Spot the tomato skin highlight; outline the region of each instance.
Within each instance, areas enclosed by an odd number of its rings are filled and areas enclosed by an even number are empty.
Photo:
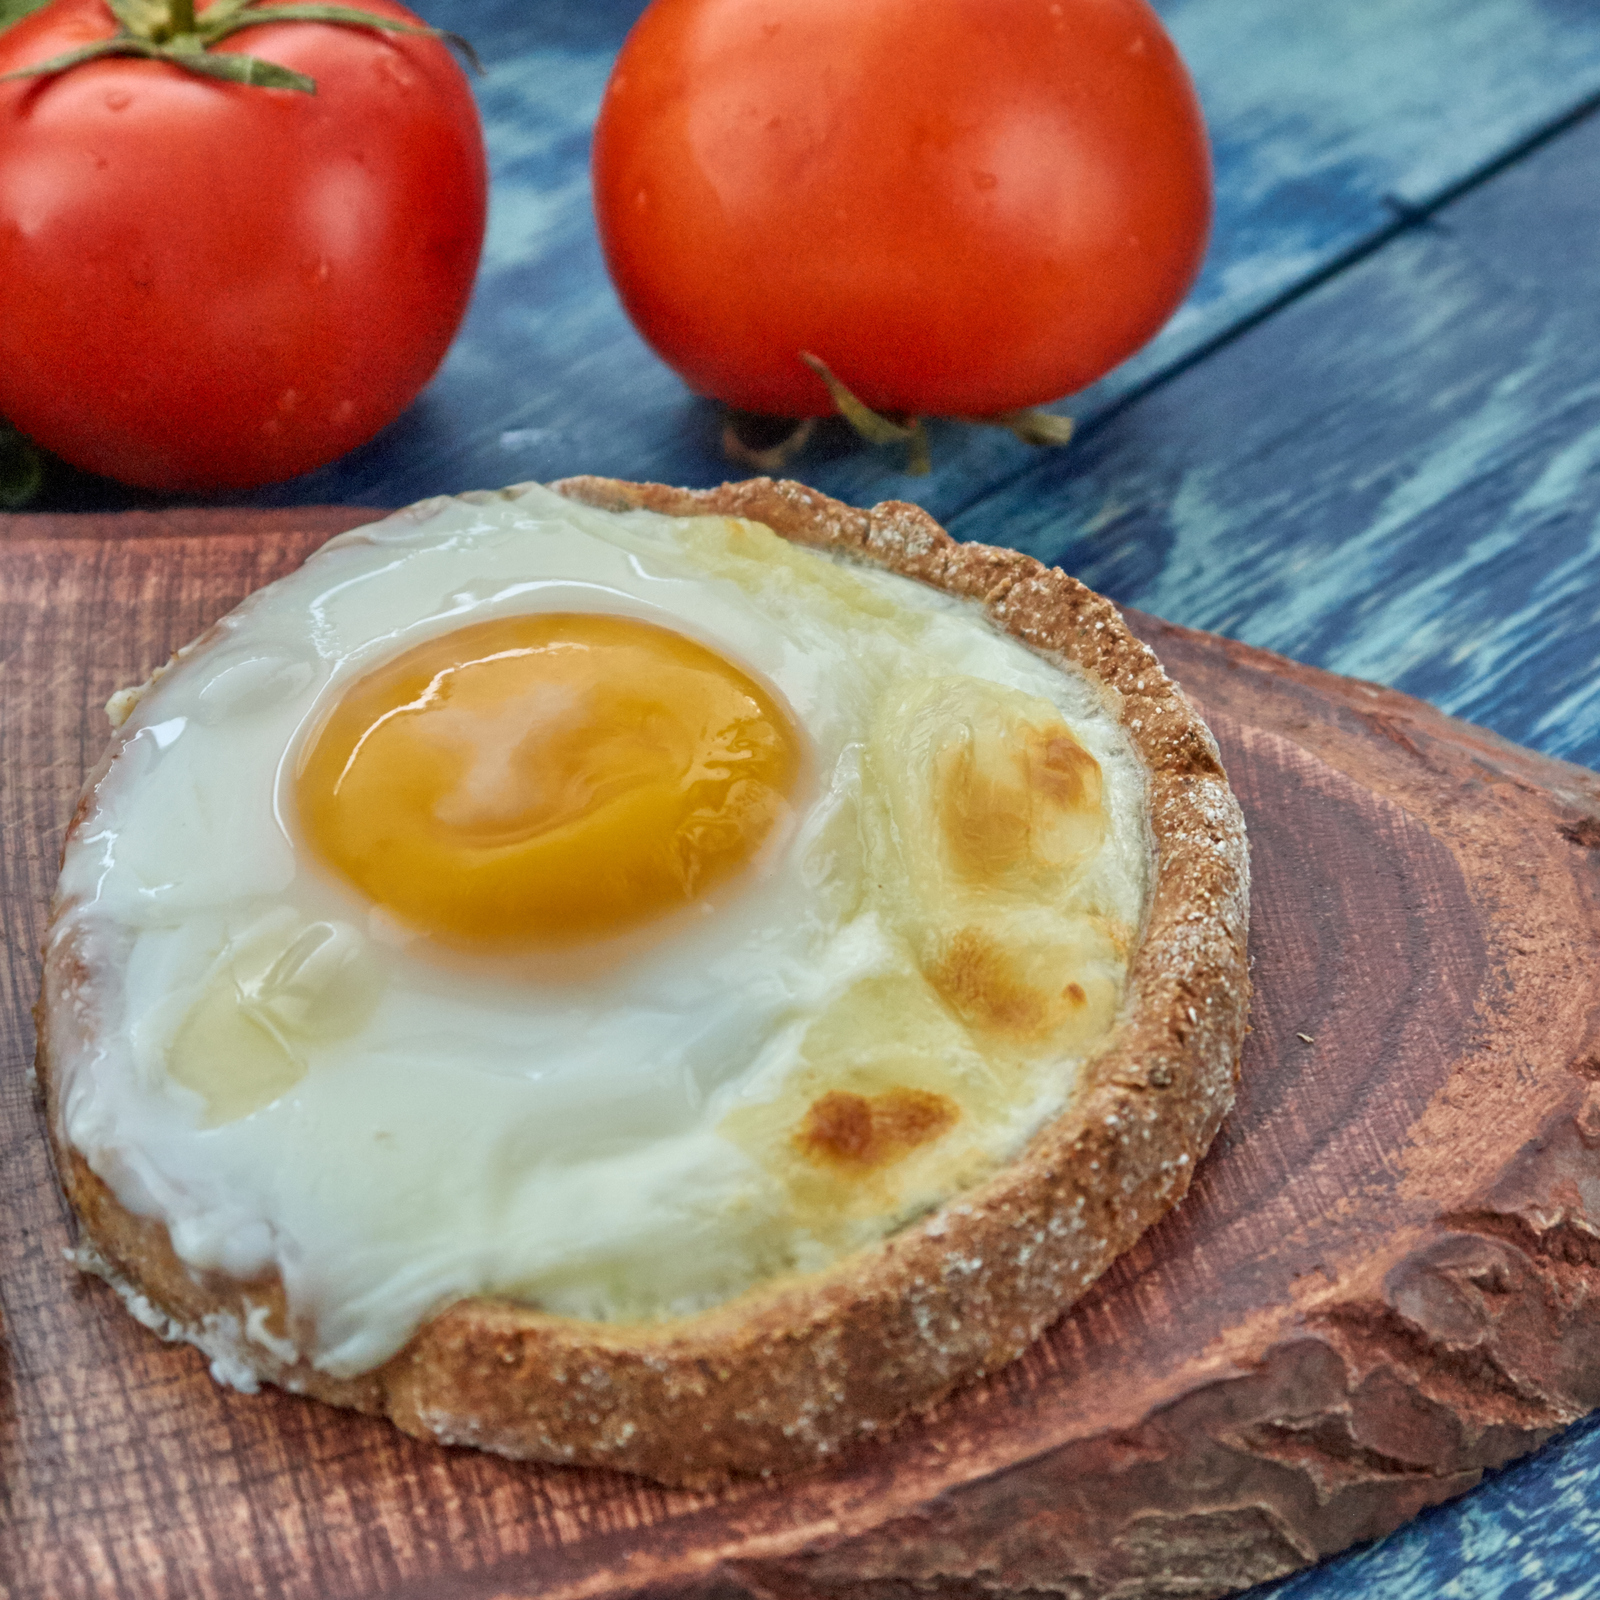
[[[437,368],[465,311],[482,246],[488,179],[477,112],[463,74],[441,41],[324,24],[268,22],[233,35],[215,48],[267,58],[315,78],[316,95],[206,80],[164,62],[129,58],[100,59],[50,78],[0,83],[0,416],[73,465],[141,487],[189,492],[253,487],[315,469],[367,440],[404,410]],[[117,30],[104,0],[57,0],[0,35],[0,73],[31,65]],[[391,0],[355,0],[378,15],[419,20]]]
[[[626,41],[603,99],[592,160],[596,211],[606,260],[624,306],[646,341],[696,390],[748,411],[799,417],[832,411],[826,388],[798,357],[812,352],[870,407],[889,413],[985,416],[1048,402],[1091,383],[1154,335],[1198,275],[1211,219],[1210,160],[1199,106],[1182,62],[1146,0],[653,0]]]

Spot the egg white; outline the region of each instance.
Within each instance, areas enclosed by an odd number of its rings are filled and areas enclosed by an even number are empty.
[[[847,994],[905,982],[905,952],[860,883],[862,767],[887,686],[962,674],[1050,701],[1101,766],[1109,834],[1075,891],[1086,908],[1138,929],[1151,858],[1143,770],[1100,687],[998,633],[973,607],[891,574],[784,546],[763,530],[712,520],[605,514],[534,487],[427,503],[332,541],[295,573],[253,596],[141,697],[65,858],[55,939],[74,941],[88,976],[78,1002],[95,1025],[57,1039],[63,1134],[131,1211],[163,1220],[184,1263],[246,1280],[281,1274],[294,1346],[336,1377],[367,1371],[396,1351],[425,1316],[464,1295],[506,1293],[568,1315],[605,1319],[670,1316],[716,1304],[777,1273],[817,1268],[945,1197],[951,1182],[1008,1157],[1071,1096],[1081,1060],[1052,1056],[1030,1064],[1025,1089],[962,1132],[959,1161],[928,1164],[887,1198],[820,1225],[796,1206],[755,1145],[727,1131],[780,1096],[797,1069],[810,1023]],[[572,971],[471,970],[364,907],[309,857],[287,798],[294,757],[308,731],[350,682],[390,655],[467,624],[530,610],[595,611],[652,619],[702,640],[777,688],[805,733],[809,776],[791,824],[738,885],[611,961]],[[269,989],[268,1030],[287,1017],[304,1071],[278,1093],[252,1092],[246,1061],[238,1104],[172,1065],[203,1057],[206,996]],[[951,1072],[972,1048],[949,1022]]]

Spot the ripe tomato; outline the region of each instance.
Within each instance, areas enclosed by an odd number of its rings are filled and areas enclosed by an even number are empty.
[[[313,469],[361,443],[396,417],[436,369],[464,312],[482,244],[486,197],[485,159],[476,110],[464,76],[441,40],[319,23],[289,22],[251,27],[215,46],[286,65],[317,80],[315,94],[200,79],[162,60],[101,58],[52,77],[0,83],[0,416],[74,465],[137,485],[173,490],[250,487]],[[57,0],[0,35],[0,74],[28,66],[116,32],[105,0]],[[390,0],[353,0],[374,14],[416,22]]]
[[[1146,0],[654,0],[626,40],[601,106],[592,167],[602,247],[625,308],[647,341],[697,390],[751,411],[802,417],[832,410],[827,388],[799,359],[809,351],[872,408],[889,412],[984,416],[1050,401],[1091,382],[1147,340],[1175,308],[1198,272],[1210,220],[1210,166],[1200,111],[1183,65]]]

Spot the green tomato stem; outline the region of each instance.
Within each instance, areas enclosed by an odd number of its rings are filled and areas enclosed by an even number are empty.
[[[98,39],[35,64],[0,75],[0,83],[16,79],[48,78],[109,56],[130,56],[167,61],[194,75],[240,84],[315,94],[314,79],[270,61],[235,52],[213,53],[213,46],[233,34],[265,23],[312,22],[361,27],[385,33],[442,39],[459,47],[477,71],[484,70],[470,44],[458,35],[421,24],[413,24],[329,0],[287,0],[266,10],[257,9],[257,0],[212,0],[197,18],[197,0],[105,0],[121,27],[114,36]]]

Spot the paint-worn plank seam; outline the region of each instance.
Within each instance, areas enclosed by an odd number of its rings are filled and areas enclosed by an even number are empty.
[[[1490,158],[1422,200],[1413,203],[1391,194],[1382,197],[1393,218],[1260,306],[1253,309],[1192,350],[1174,359],[1080,424],[1071,447],[1075,449],[1123,413],[1257,327],[1382,250],[1397,237],[1430,225],[1442,211],[1574,129],[1600,111],[1600,89],[1552,118],[1501,153]],[[947,528],[995,496],[1008,491],[1037,467],[1031,460],[979,490],[942,516]]]

